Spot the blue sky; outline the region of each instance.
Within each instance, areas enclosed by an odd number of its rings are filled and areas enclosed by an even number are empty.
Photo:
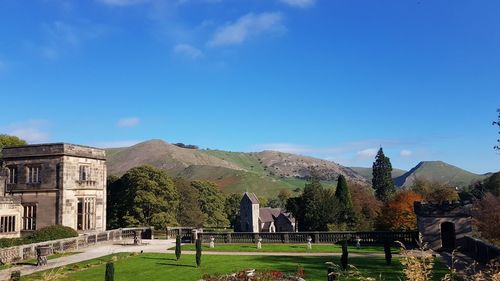
[[[478,173],[500,170],[500,155],[492,150],[498,135],[491,122],[495,120],[500,103],[500,1],[424,0],[407,1],[309,0],[94,0],[85,1],[55,0],[25,1],[5,0],[0,2],[0,94],[2,101],[0,132],[18,135],[33,143],[61,141],[106,147],[127,145],[154,138],[200,145],[204,148],[244,151],[271,149],[325,158],[345,165],[370,166],[377,148],[382,145],[395,167],[408,169],[423,160],[442,160]]]

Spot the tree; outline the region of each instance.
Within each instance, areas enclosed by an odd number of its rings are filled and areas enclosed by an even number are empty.
[[[421,195],[410,190],[403,190],[395,194],[393,198],[386,203],[380,215],[377,220],[377,228],[381,230],[402,231],[415,230],[417,226],[416,223],[416,216],[413,207],[415,201],[420,201],[424,198]]]
[[[175,186],[179,194],[179,197],[182,198],[182,204],[179,204],[177,215],[177,221],[181,226],[185,226],[202,227],[207,219],[207,215],[203,213],[200,209],[199,203],[199,199],[200,195],[198,190],[192,186],[189,182],[181,178],[175,178],[174,181]]]
[[[376,156],[376,160],[373,164],[372,170],[373,170],[372,186],[376,192],[376,197],[380,200],[386,202],[392,197],[396,190],[393,182],[391,173],[392,171],[392,166],[389,158],[384,155],[382,147],[380,148]]]
[[[125,198],[126,192],[124,192],[122,184],[119,177],[113,175],[107,176],[107,206],[106,210],[107,214],[106,222],[107,226],[107,229],[115,229],[125,227],[126,223],[124,217],[126,216],[128,208],[131,206],[125,206]]]
[[[500,243],[500,227],[498,227],[498,223],[500,220],[500,196],[495,196],[490,193],[486,193],[482,199],[478,200],[474,203],[473,214],[473,222],[477,227],[481,236],[482,237],[491,241],[497,244]]]
[[[238,215],[240,207],[241,195],[241,194],[236,193],[232,193],[227,196],[226,197],[224,207],[224,212],[226,216],[230,223],[230,225],[234,230],[234,227],[238,225]]]
[[[274,208],[278,208],[285,209],[287,200],[292,196],[292,193],[287,189],[282,189],[276,197],[271,199],[268,203],[268,206]]]
[[[122,206],[127,210],[124,219],[127,226],[145,225],[152,226],[158,229],[165,229],[167,225],[177,225],[176,215],[178,208],[179,200],[179,196],[172,180],[165,171],[159,169],[151,166],[140,166],[132,169],[122,176],[120,180],[124,194]]]
[[[16,136],[13,136],[5,134],[0,134],[0,159],[2,156],[1,151],[4,147],[19,146],[26,145],[27,143],[26,141]]]
[[[337,188],[336,186],[335,196],[343,208],[346,210],[352,211],[353,206],[351,194],[345,178],[343,175],[339,175],[338,179]]]
[[[498,134],[500,134],[500,109],[497,109],[498,117],[497,121],[495,121],[494,120],[493,125],[498,127]],[[497,145],[494,146],[494,149],[500,151],[500,139],[497,139]]]
[[[220,191],[216,184],[208,181],[194,181],[190,184],[199,191],[199,197],[198,201],[200,210],[208,217],[205,222],[205,226],[210,227],[225,227],[229,225],[229,221],[226,216],[224,211],[225,203],[225,198],[224,194]]]
[[[319,175],[315,169],[311,169],[311,175],[308,182],[305,187],[301,196],[287,199],[286,209],[291,212],[298,221],[299,230],[304,231],[323,231],[328,229],[328,224],[336,223],[337,216],[339,211],[339,205],[337,200],[331,190],[324,189],[320,181]]]
[[[425,201],[436,203],[440,203],[448,201],[454,201],[459,200],[459,195],[455,188],[444,183],[439,182],[435,181],[430,181],[423,178],[417,178],[411,188],[413,191],[422,195]]]
[[[356,218],[356,222],[355,229],[358,231],[373,231],[376,219],[379,215],[381,211],[382,203],[376,198],[374,194],[374,190],[369,187],[360,184],[350,183],[349,188],[352,196],[353,208]]]
[[[485,192],[489,192],[493,194],[495,196],[500,196],[500,172],[496,172],[486,179],[484,180],[484,184],[483,182]]]

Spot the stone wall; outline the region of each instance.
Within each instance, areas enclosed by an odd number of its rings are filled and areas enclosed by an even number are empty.
[[[15,216],[15,231],[11,232],[4,233],[0,233],[2,238],[15,238],[20,237],[21,221],[22,207],[21,202],[19,198],[0,198],[0,217],[6,217]]]

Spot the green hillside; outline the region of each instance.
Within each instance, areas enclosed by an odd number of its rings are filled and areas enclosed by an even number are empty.
[[[133,167],[144,165],[151,165],[163,169],[172,176],[181,176],[189,180],[209,180],[218,184],[224,192],[240,192],[250,191],[262,196],[270,197],[276,195],[280,190],[285,189],[293,190],[304,187],[309,173],[309,167],[314,166],[318,169],[326,187],[334,186],[334,182],[340,173],[353,182],[363,183],[367,181],[352,170],[332,162],[320,159],[278,152],[269,151],[248,153],[213,150],[192,149],[179,147],[160,140],[151,140],[130,147],[107,149],[108,167],[108,174],[120,176]]]
[[[434,181],[448,184],[454,186],[461,187],[465,187],[476,181],[483,180],[488,176],[475,174],[444,162],[440,161],[425,161],[420,163],[412,169],[403,175],[395,179],[396,185],[401,186],[411,186],[417,178],[422,178],[430,181]]]

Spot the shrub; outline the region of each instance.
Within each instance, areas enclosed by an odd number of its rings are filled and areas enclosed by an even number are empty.
[[[51,225],[53,226],[48,226],[35,231],[27,238],[32,243],[47,241],[67,238],[76,237],[79,235],[73,228],[60,225]]]
[[[108,262],[106,265],[105,277],[105,281],[114,281],[114,264],[112,262]]]
[[[10,279],[12,281],[20,281],[21,279],[21,272],[19,270],[15,270],[17,271],[13,271],[11,274]]]
[[[387,265],[390,265],[392,261],[391,245],[387,240],[384,244],[384,250],[385,258]]]
[[[22,238],[1,238],[0,241],[0,248],[4,248],[16,246],[30,243],[31,242],[26,239]]]
[[[197,267],[200,267],[201,263],[202,247],[201,239],[197,239],[195,243],[196,247],[196,261]]]
[[[341,262],[341,267],[343,270],[347,270],[348,264],[348,253],[347,240],[344,240],[342,245],[342,249]]]
[[[176,238],[176,244],[175,251],[176,259],[179,260],[181,255],[181,239],[180,235],[177,235]]]

